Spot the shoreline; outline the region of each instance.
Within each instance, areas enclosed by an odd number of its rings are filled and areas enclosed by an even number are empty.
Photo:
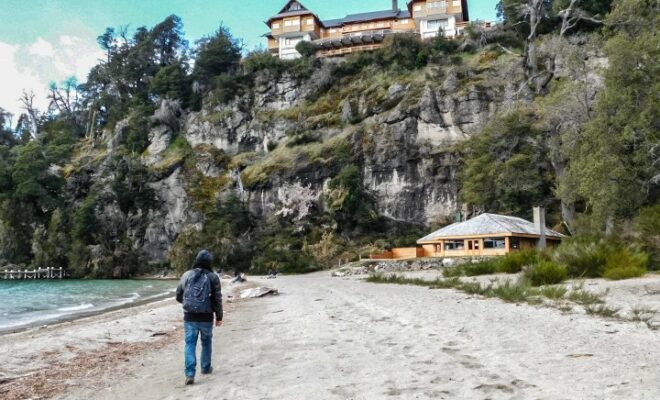
[[[95,310],[83,311],[51,318],[39,321],[28,322],[20,325],[4,328],[0,327],[0,337],[32,330],[45,327],[51,327],[83,319],[117,311],[128,309],[162,301],[174,296],[175,292],[173,290],[164,293],[133,301]]]

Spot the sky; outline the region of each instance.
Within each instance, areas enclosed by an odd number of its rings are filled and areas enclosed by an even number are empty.
[[[0,0],[0,107],[17,115],[21,112],[18,100],[24,88],[34,91],[37,96],[37,104],[42,110],[47,107],[46,93],[49,82],[59,82],[72,75],[83,81],[91,67],[95,65],[103,55],[96,42],[96,38],[109,26],[115,27],[128,25],[131,30],[141,26],[151,27],[173,13],[182,18],[186,37],[191,43],[215,31],[220,24],[227,26],[235,36],[243,40],[247,50],[266,44],[261,36],[269,30],[264,22],[282,8],[287,0]],[[391,6],[390,0],[300,0],[306,7],[316,13],[322,19],[338,18],[350,13],[387,9]],[[468,0],[470,19],[495,20],[495,5],[498,0]],[[400,7],[404,6],[405,0],[399,0]]]

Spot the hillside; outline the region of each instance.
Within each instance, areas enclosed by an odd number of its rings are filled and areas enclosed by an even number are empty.
[[[614,235],[636,252],[644,252],[655,266],[658,242],[660,168],[658,162],[658,70],[657,3],[640,0],[621,0],[599,10],[582,9],[605,24],[578,18],[567,22],[559,1],[538,14],[544,24],[520,31],[517,21],[530,22],[530,16],[513,13],[510,0],[503,3],[504,24],[488,31],[475,28],[454,42],[441,38],[423,42],[412,36],[393,36],[381,50],[338,59],[305,58],[284,63],[258,50],[242,58],[239,42],[223,27],[190,49],[182,35],[182,21],[174,15],[151,29],[138,29],[133,38],[123,40],[110,29],[98,39],[108,59],[93,69],[84,86],[60,85],[51,92],[55,112],[22,116],[17,127],[3,133],[0,149],[0,265],[65,266],[75,276],[126,277],[170,268],[185,269],[198,247],[210,248],[226,269],[303,272],[322,268],[393,245],[409,245],[428,230],[455,220],[457,213],[502,212],[528,217],[533,205],[544,205],[555,228],[580,236]]]

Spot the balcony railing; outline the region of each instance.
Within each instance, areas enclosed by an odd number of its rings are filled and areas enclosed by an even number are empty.
[[[333,49],[362,45],[368,45],[376,43],[381,43],[388,36],[395,34],[405,33],[408,34],[414,34],[416,33],[404,30],[380,29],[382,30],[376,30],[346,33],[341,37],[321,39],[313,41],[313,42],[319,50],[326,49]]]

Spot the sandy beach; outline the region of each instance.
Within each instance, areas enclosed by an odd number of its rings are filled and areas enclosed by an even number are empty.
[[[434,290],[413,286],[372,284],[361,281],[359,277],[333,278],[326,272],[303,276],[281,277],[270,281],[254,276],[249,284],[278,288],[280,295],[228,303],[225,324],[214,331],[214,375],[197,377],[195,386],[183,386],[182,324],[180,306],[171,299],[21,333],[0,336],[0,398],[121,399],[377,399],[388,398],[415,399],[660,399],[660,332],[640,323],[606,319],[539,306],[508,304],[496,299],[484,299],[453,290]],[[640,279],[620,282],[588,281],[585,289],[610,287],[607,302],[652,306],[660,303],[660,275],[651,275]],[[224,293],[235,299],[238,289],[225,285]]]

